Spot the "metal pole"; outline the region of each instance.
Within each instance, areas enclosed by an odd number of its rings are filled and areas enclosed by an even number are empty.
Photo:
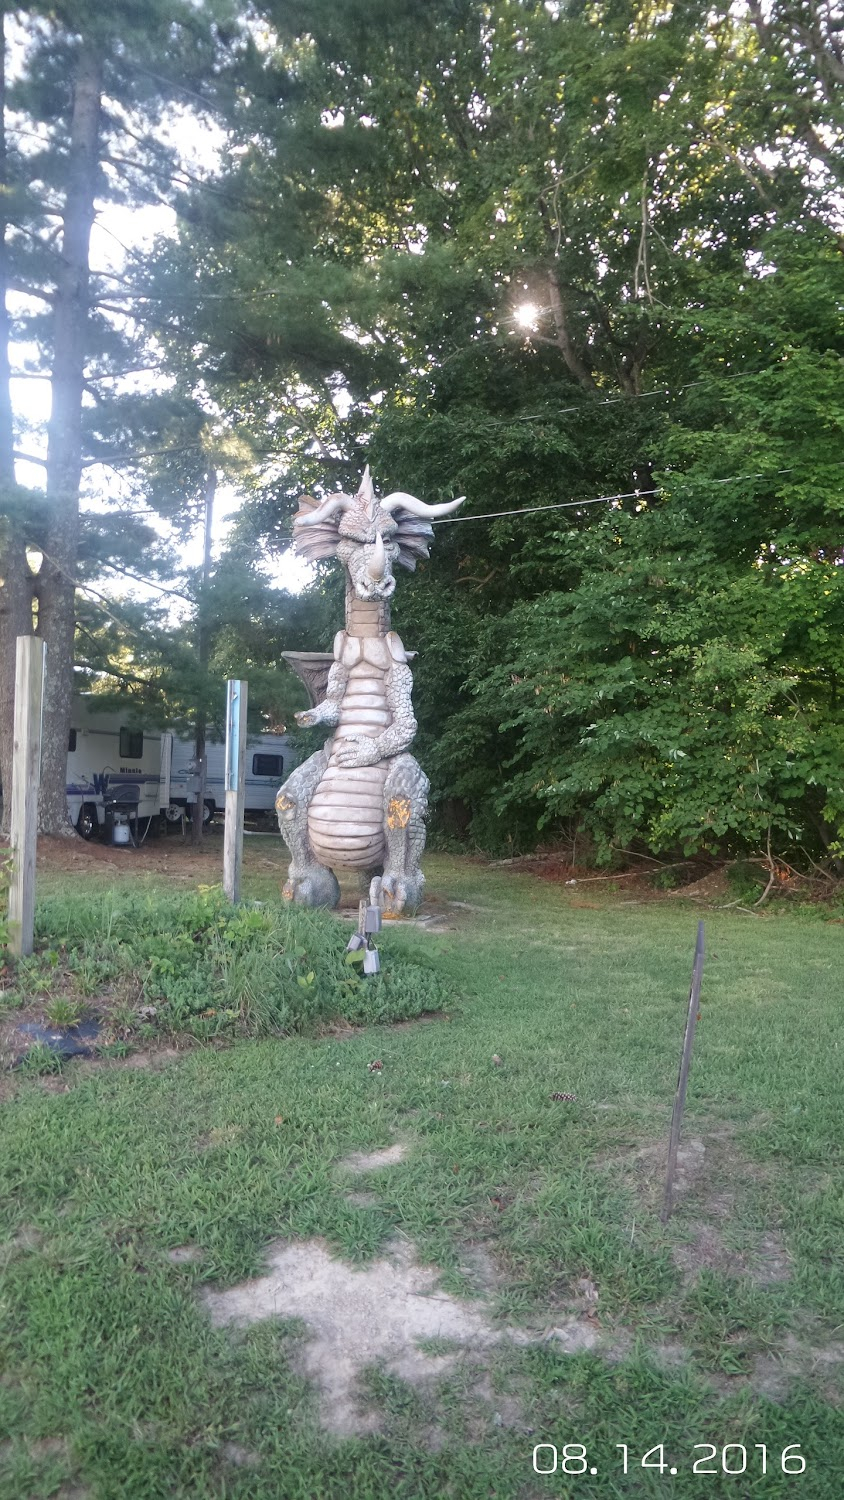
[[[245,797],[248,681],[229,679],[227,686],[225,785],[224,873],[223,882],[225,895],[233,904],[239,900],[242,862]]]
[[[16,644],[16,664],[10,835],[10,846],[13,863],[12,881],[9,896],[9,946],[12,954],[21,957],[31,954],[33,949],[36,853],[45,649],[44,640],[33,636],[18,636]]]
[[[681,1128],[698,1014],[704,957],[704,922],[700,920],[698,927],[682,1055],[673,1109],[664,1199],[661,1215],[662,1222],[666,1223],[673,1209],[674,1180]]]

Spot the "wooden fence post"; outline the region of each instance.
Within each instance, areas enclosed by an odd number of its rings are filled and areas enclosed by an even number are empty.
[[[18,636],[16,644],[16,672],[10,834],[10,846],[13,864],[9,901],[9,947],[12,954],[19,957],[31,954],[33,946],[36,851],[45,647],[44,640],[33,636]]]
[[[227,686],[225,784],[224,867],[223,883],[225,895],[233,903],[239,901],[243,846],[243,831],[245,799],[248,681],[228,679]]]

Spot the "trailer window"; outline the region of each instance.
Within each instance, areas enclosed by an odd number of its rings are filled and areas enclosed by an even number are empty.
[[[68,753],[73,753],[77,747],[77,730],[72,727],[69,731],[68,749]]]
[[[264,753],[255,753],[252,760],[252,775],[267,776],[281,776],[283,772],[283,756]]]
[[[119,754],[121,758],[132,759],[142,758],[143,752],[143,731],[125,728],[121,728],[119,734]]]

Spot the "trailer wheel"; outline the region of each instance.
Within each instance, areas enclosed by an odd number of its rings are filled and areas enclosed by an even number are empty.
[[[76,830],[84,840],[90,841],[98,830],[99,826],[95,804],[83,803],[80,809],[76,823]]]
[[[213,799],[206,799],[203,805],[203,812],[202,823],[205,828],[213,821],[216,810],[216,804]],[[188,804],[185,810],[187,815],[188,821],[192,821],[194,812],[195,804]]]
[[[164,817],[167,822],[173,824],[180,822],[185,813],[184,806],[175,803],[171,803],[164,809]]]

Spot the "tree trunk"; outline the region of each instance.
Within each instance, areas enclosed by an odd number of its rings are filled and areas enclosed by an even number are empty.
[[[13,738],[16,636],[32,632],[31,583],[25,552],[25,541],[14,524],[10,505],[15,492],[14,442],[10,386],[9,347],[10,325],[6,302],[8,273],[6,239],[6,211],[7,165],[5,123],[5,52],[4,15],[0,11],[0,784],[3,790],[1,833],[8,836],[11,802],[12,748]]]
[[[46,673],[44,703],[42,773],[39,818],[40,831],[54,835],[70,833],[66,799],[66,767],[74,681],[75,589],[79,526],[79,492],[82,468],[82,403],[88,320],[89,249],[97,174],[103,62],[95,45],[83,40],[74,72],[73,99],[68,158],[68,183],[64,206],[61,262],[55,298],[51,417],[49,421],[46,494],[48,509],[47,532],[40,596],[39,629],[46,642]]]
[[[211,545],[214,502],[217,482],[216,471],[212,469],[208,473],[206,481],[204,523],[204,554],[199,606],[200,618],[198,634],[198,655],[201,672],[201,700],[197,710],[195,725],[195,756],[199,771],[199,782],[191,829],[191,840],[194,847],[201,844],[204,831],[203,819],[207,777],[207,759],[206,748],[207,726],[206,683],[207,670],[210,653],[210,627],[207,615],[207,592],[211,569]]]
[[[570,372],[584,389],[595,391],[597,387],[593,376],[570,334],[567,314],[554,269],[549,269],[547,273],[547,283],[555,332],[555,341]]]

